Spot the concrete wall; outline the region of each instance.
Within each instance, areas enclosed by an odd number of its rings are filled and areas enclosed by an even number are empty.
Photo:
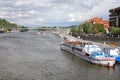
[[[92,41],[99,42],[103,43],[106,42],[106,44],[114,43],[118,46],[120,46],[120,38],[112,38],[100,37],[91,37],[87,36],[89,37],[84,36],[83,38],[82,36],[83,39]]]

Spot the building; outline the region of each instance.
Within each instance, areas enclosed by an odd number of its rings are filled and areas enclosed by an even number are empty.
[[[92,18],[88,21],[91,22],[93,23],[91,24],[103,24],[105,29],[106,29],[107,33],[110,31],[108,31],[110,27],[109,24],[109,20],[103,20],[102,18],[96,17],[94,18]]]
[[[120,27],[120,7],[112,9],[110,9],[109,12],[110,13],[109,18],[109,22],[110,26],[119,27]]]

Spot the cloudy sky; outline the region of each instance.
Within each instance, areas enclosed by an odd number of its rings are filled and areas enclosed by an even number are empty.
[[[20,24],[26,26],[34,27],[43,26],[64,26],[75,25],[80,24],[80,23],[85,21],[86,20],[96,16],[101,17],[104,19],[108,19],[109,17],[108,18],[109,13],[109,9],[113,8],[120,7],[120,0],[0,0],[0,18],[3,18],[11,22]]]

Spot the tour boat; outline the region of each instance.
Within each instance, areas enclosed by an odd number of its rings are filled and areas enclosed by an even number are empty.
[[[115,63],[115,58],[111,56],[107,53],[103,52],[102,48],[100,46],[92,44],[91,42],[86,42],[74,41],[68,40],[61,43],[61,49],[73,54],[74,55],[75,55],[86,61],[99,65],[111,67],[114,67]]]

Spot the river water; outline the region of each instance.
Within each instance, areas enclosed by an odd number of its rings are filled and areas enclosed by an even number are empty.
[[[120,64],[116,64],[114,68],[110,69],[89,63],[85,61],[84,61],[77,57],[69,53],[60,50],[60,44],[62,41],[62,39],[54,35],[50,32],[44,32],[47,34],[43,35],[44,34],[37,35],[33,34],[36,32],[25,32],[21,33],[16,33],[0,34],[0,80],[119,80],[120,78]]]

